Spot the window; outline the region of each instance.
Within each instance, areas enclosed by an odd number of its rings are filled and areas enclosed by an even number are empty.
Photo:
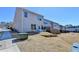
[[[43,19],[38,19],[41,21]]]
[[[49,24],[46,22],[44,22],[44,24]]]
[[[4,33],[2,32],[0,32],[0,37],[1,39],[1,35]]]
[[[38,16],[38,18],[37,16],[38,20],[42,21],[42,17]]]
[[[37,27],[40,29],[40,26]]]
[[[44,31],[47,27],[43,27]]]
[[[40,19],[39,17],[38,20],[42,21],[41,17]]]
[[[42,25],[41,28],[42,29],[44,29]]]
[[[31,28],[32,30],[36,30],[36,24],[31,24]]]
[[[27,17],[27,12],[24,12],[24,17]]]

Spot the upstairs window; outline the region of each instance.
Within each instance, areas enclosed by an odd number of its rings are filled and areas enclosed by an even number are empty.
[[[41,21],[43,19],[40,18],[39,20]]]
[[[24,12],[24,17],[27,17],[27,12]]]
[[[44,24],[49,24],[46,22],[44,22]]]
[[[37,19],[41,21],[42,21],[42,17],[38,16]]]
[[[41,17],[40,19],[39,17],[38,20],[42,21]]]

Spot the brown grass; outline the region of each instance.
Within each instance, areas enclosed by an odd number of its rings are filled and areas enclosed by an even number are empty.
[[[58,36],[56,37],[46,37],[42,36],[39,34],[34,35],[30,36],[29,36],[28,40],[26,40],[22,42],[17,43],[17,44],[21,51],[30,52],[67,52],[71,51],[72,44],[75,42],[79,42],[79,33],[61,33],[63,34],[58,34]],[[43,33],[42,32],[42,34],[43,34]]]
[[[41,32],[39,35],[46,37],[57,37],[57,34],[54,34],[46,32]]]

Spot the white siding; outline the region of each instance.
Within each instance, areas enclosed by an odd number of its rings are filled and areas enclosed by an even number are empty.
[[[42,24],[44,27],[43,19],[44,21],[43,16],[33,13],[25,9],[19,8],[17,8],[14,20],[14,23],[15,27],[14,25],[15,29],[16,29],[20,32],[27,32],[32,31],[31,28],[31,24],[36,24],[36,29],[37,31],[39,25],[41,27]],[[24,17],[24,12],[27,12],[27,17]],[[39,20],[38,19],[39,15],[42,19],[41,21]]]
[[[52,27],[52,25],[50,21],[49,20],[45,20],[44,18],[44,26],[47,27]]]
[[[60,25],[56,23],[53,23],[53,29],[60,30]]]
[[[13,25],[15,25],[13,27],[20,32],[23,32],[22,22],[22,18],[23,14],[22,13],[22,9],[20,8],[16,8],[15,16],[14,17],[14,21]]]
[[[66,28],[67,31],[79,31],[79,28]]]

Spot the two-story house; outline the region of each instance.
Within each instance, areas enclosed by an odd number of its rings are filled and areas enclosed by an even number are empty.
[[[25,32],[38,31],[43,31],[44,25],[43,20],[44,22],[44,16],[41,15],[30,11],[24,8],[17,7],[16,10],[14,18],[14,24],[13,22],[14,26],[14,27],[17,31],[21,32]]]

